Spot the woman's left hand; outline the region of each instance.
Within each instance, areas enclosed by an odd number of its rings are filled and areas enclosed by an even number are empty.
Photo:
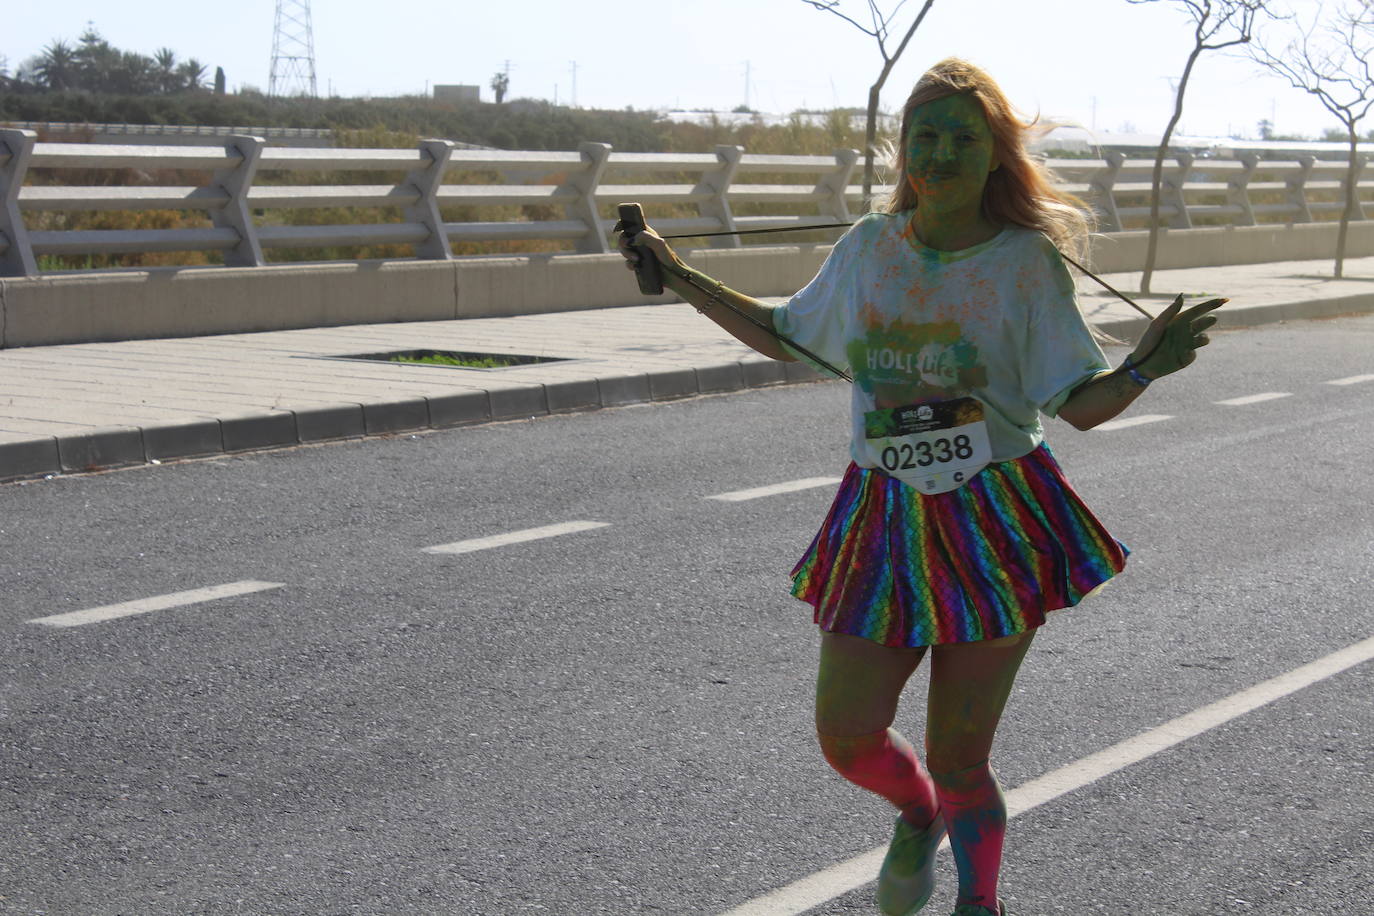
[[[1229,301],[1225,298],[1214,299],[1183,309],[1184,296],[1180,294],[1170,306],[1153,320],[1130,357],[1132,363],[1148,378],[1156,379],[1177,371],[1191,364],[1196,358],[1196,349],[1209,344],[1209,338],[1205,331],[1216,323],[1217,317],[1208,313]],[[1137,354],[1145,354],[1143,362]]]

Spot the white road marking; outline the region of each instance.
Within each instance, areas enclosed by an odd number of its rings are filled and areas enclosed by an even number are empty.
[[[1172,415],[1158,415],[1144,414],[1125,418],[1111,420],[1094,427],[1094,431],[1109,431],[1126,428],[1171,419]]]
[[[178,592],[99,607],[57,614],[33,619],[26,622],[57,627],[71,627],[160,610],[194,604],[283,587],[284,583],[277,583],[245,580],[227,584]]]
[[[1291,393],[1281,392],[1268,392],[1251,395],[1238,397],[1214,402],[1216,404],[1226,406],[1241,406],[1273,400],[1291,396]]]
[[[1374,636],[1286,673],[1239,692],[1027,782],[1005,794],[1009,817],[1014,817],[1161,752],[1267,704],[1374,658]],[[887,848],[879,847],[729,910],[721,916],[795,916],[875,880]]]
[[[1336,385],[1348,385],[1374,381],[1374,374],[1362,374],[1329,381],[1325,384]]]
[[[537,528],[527,529],[491,536],[460,541],[447,544],[423,548],[423,552],[439,554],[463,554],[491,548],[607,527],[609,523],[586,521],[572,521]]]
[[[830,485],[838,484],[842,478],[828,477],[817,477],[797,480],[755,488],[714,495],[705,498],[726,501],[742,501],[790,492]]]

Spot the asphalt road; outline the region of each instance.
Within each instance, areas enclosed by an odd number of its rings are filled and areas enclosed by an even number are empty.
[[[717,914],[887,842],[890,810],[828,770],[814,744],[810,714],[816,638],[808,607],[786,596],[786,573],[822,519],[833,485],[730,503],[707,496],[844,471],[847,397],[837,382],[0,486],[0,912],[22,914]],[[1374,316],[1220,333],[1195,367],[1157,384],[1129,413],[1170,419],[1085,434],[1052,422],[1050,439],[1071,480],[1133,554],[1126,574],[1080,608],[1060,613],[1037,636],[1000,733],[994,761],[1008,790],[1374,634],[1374,382],[1328,384],[1374,372]],[[1374,663],[1342,671],[1014,818],[1001,887],[1012,914],[1374,914]],[[245,594],[65,628],[32,619],[243,581],[273,584]],[[423,548],[577,520],[603,527],[459,554],[428,553]],[[873,912],[871,884],[817,903],[816,913]],[[897,725],[919,746],[924,671],[911,684]],[[939,901],[953,902],[952,866],[944,854]],[[1216,402],[1271,392],[1288,396],[1244,405]]]

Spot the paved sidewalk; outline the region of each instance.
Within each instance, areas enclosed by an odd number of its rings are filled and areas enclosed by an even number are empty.
[[[820,376],[800,363],[777,363],[758,356],[682,304],[483,319],[406,323],[0,350],[0,481],[322,441],[521,418],[816,379]],[[1232,298],[1219,313],[1221,328],[1374,311],[1374,257],[1346,260],[1344,280],[1331,279],[1331,260],[1159,271],[1152,284],[1156,290]],[[566,360],[491,371],[339,359],[334,357],[412,348],[556,357]],[[1129,341],[1143,329],[1145,319],[1085,277],[1078,284],[1085,311],[1103,331]],[[1139,274],[1112,274],[1103,278],[1125,292],[1138,284]],[[1168,295],[1137,300],[1154,314],[1165,307]]]

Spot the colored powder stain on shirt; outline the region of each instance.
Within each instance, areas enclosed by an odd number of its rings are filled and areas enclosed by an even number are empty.
[[[901,238],[907,243],[906,247],[917,254],[928,268],[936,267],[944,262],[944,252],[923,245],[916,236],[911,222],[907,218],[901,232]]]
[[[951,273],[950,284],[962,288],[963,295],[946,300],[932,317],[963,322],[974,322],[985,325],[991,323],[997,314],[996,301],[997,290],[991,279],[966,265],[961,264]]]
[[[1073,387],[1109,367],[1077,307],[1072,279],[1049,239],[1038,231],[1010,226],[992,239],[959,252],[939,252],[914,241],[905,214],[871,214],[857,222],[835,246],[815,279],[773,314],[776,329],[827,360],[853,371],[851,453],[859,467],[880,466],[864,436],[862,418],[869,410],[971,396],[985,404],[993,461],[1025,455],[1044,439],[1038,413],[1054,414]]]

